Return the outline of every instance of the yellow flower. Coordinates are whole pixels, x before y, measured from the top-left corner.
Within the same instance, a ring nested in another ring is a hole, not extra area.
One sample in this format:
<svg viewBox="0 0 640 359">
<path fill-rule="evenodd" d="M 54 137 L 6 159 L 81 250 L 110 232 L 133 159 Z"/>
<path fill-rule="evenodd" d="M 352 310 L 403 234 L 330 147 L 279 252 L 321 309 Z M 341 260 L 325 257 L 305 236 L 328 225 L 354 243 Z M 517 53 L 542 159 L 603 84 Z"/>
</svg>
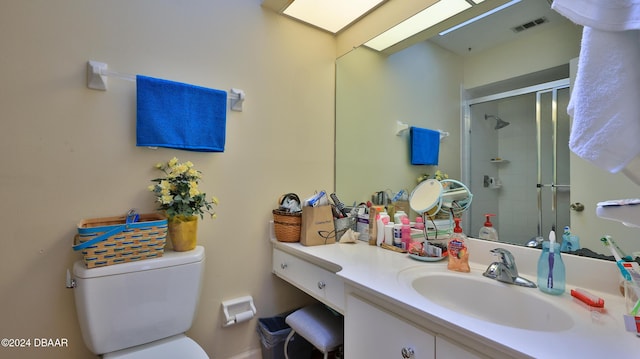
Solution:
<svg viewBox="0 0 640 359">
<path fill-rule="evenodd" d="M 161 180 L 158 185 L 161 189 L 162 190 L 168 190 L 171 186 L 170 182 L 166 180 Z"/>
<path fill-rule="evenodd" d="M 150 185 L 149 187 L 148 185 L 148 190 L 151 191 L 155 191 L 156 185 Z"/>
<path fill-rule="evenodd" d="M 188 161 L 184 163 L 188 168 L 192 168 L 194 166 L 192 162 L 190 161 Z"/>
<path fill-rule="evenodd" d="M 193 183 L 190 183 L 189 194 L 189 196 L 194 197 L 201 193 L 200 192 L 197 187 L 197 184 Z"/>
<path fill-rule="evenodd" d="M 163 167 L 163 163 L 159 162 L 160 163 L 157 163 L 154 167 L 157 169 L 162 169 Z"/>
<path fill-rule="evenodd" d="M 219 201 L 218 201 L 217 197 L 213 196 L 212 198 L 212 202 L 214 205 L 218 205 Z"/>
<path fill-rule="evenodd" d="M 162 196 L 158 198 L 160 198 L 160 202 L 163 204 L 168 204 L 172 202 L 173 201 L 173 197 L 170 195 L 162 195 Z"/>
<path fill-rule="evenodd" d="M 178 163 L 178 159 L 175 157 L 173 157 L 170 161 L 169 159 L 168 165 L 169 167 L 173 167 Z"/>
<path fill-rule="evenodd" d="M 199 178 L 201 177 L 200 173 L 196 170 L 192 168 L 190 168 L 187 173 L 188 176 L 192 177 Z"/>
</svg>

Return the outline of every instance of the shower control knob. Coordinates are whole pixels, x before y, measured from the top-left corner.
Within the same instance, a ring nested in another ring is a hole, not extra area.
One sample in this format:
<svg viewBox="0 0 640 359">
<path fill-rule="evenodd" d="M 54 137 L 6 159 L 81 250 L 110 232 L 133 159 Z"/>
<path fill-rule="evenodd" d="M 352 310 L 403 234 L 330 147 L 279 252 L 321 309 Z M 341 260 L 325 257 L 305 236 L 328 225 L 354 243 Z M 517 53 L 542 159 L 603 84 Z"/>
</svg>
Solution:
<svg viewBox="0 0 640 359">
<path fill-rule="evenodd" d="M 319 289 L 323 289 L 327 286 L 326 285 L 324 281 L 319 281 L 317 284 L 317 285 Z"/>
<path fill-rule="evenodd" d="M 287 268 L 289 266 L 285 263 L 281 263 L 281 269 L 283 269 L 283 270 Z"/>
</svg>

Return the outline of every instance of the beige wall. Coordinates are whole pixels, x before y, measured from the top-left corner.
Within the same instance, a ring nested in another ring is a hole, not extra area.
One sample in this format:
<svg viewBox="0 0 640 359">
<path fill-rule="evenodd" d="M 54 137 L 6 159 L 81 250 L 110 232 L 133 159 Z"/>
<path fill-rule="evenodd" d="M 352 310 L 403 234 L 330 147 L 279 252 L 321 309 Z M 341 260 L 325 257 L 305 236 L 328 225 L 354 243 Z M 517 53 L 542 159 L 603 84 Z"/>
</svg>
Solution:
<svg viewBox="0 0 640 359">
<path fill-rule="evenodd" d="M 512 41 L 478 53 L 465 57 L 464 66 L 464 89 L 471 89 L 479 86 L 513 78 L 562 65 L 567 64 L 570 58 L 578 57 L 582 27 L 568 23 L 548 27 L 528 36 L 523 36 L 519 41 Z"/>
<path fill-rule="evenodd" d="M 3 156 L 0 177 L 2 187 L 0 273 L 0 338 L 68 338 L 68 348 L 0 349 L 0 357 L 41 358 L 92 358 L 82 342 L 76 317 L 72 290 L 64 289 L 65 270 L 79 257 L 70 249 L 76 225 L 81 219 L 121 214 L 133 206 L 143 212 L 154 210 L 153 198 L 146 188 L 156 173 L 151 166 L 174 156 L 194 162 L 203 173 L 202 191 L 219 197 L 218 219 L 200 222 L 199 243 L 206 248 L 205 278 L 197 318 L 190 334 L 214 358 L 228 358 L 260 347 L 255 329 L 257 320 L 222 329 L 220 301 L 248 294 L 254 296 L 259 316 L 271 316 L 302 304 L 308 298 L 272 275 L 267 225 L 279 194 L 293 191 L 305 196 L 317 189 L 333 189 L 334 81 L 335 41 L 331 36 L 292 21 L 261 8 L 259 0 L 126 1 L 73 0 L 5 0 L 0 3 L 0 146 Z M 156 150 L 135 147 L 135 83 L 111 78 L 107 93 L 85 88 L 85 63 L 91 59 L 108 63 L 113 71 L 137 73 L 226 90 L 234 86 L 246 91 L 245 112 L 228 112 L 226 152 L 213 154 L 162 149 Z"/>
</svg>

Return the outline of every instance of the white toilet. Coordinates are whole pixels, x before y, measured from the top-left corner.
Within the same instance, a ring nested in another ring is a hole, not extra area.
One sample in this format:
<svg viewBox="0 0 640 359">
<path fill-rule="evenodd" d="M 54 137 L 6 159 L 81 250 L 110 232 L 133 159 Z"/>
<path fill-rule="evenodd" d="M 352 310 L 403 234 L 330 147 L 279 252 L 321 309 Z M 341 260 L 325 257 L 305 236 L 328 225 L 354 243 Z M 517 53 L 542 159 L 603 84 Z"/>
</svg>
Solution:
<svg viewBox="0 0 640 359">
<path fill-rule="evenodd" d="M 176 358 L 203 359 L 208 357 L 204 350 L 194 341 L 184 334 L 191 326 L 194 318 L 200 292 L 205 257 L 203 246 L 197 246 L 194 250 L 183 252 L 165 251 L 163 257 L 89 269 L 80 260 L 74 264 L 73 272 L 76 283 L 75 292 L 76 309 L 84 341 L 90 350 L 106 359 L 153 359 Z"/>
</svg>

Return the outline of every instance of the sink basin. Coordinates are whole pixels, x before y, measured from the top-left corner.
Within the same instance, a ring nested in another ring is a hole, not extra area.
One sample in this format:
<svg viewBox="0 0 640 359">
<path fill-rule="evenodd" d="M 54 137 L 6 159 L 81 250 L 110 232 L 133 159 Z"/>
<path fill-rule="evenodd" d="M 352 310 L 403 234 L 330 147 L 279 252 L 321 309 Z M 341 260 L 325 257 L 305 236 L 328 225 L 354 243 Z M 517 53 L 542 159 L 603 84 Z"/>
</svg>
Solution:
<svg viewBox="0 0 640 359">
<path fill-rule="evenodd" d="M 542 293 L 537 289 L 520 287 L 503 283 L 470 273 L 437 272 L 433 273 L 425 272 L 422 268 L 423 274 L 410 276 L 409 282 L 413 289 L 428 300 L 438 305 L 462 314 L 486 321 L 501 325 L 528 330 L 557 332 L 567 330 L 573 327 L 574 323 L 571 317 L 552 301 L 560 299 Z"/>
</svg>

